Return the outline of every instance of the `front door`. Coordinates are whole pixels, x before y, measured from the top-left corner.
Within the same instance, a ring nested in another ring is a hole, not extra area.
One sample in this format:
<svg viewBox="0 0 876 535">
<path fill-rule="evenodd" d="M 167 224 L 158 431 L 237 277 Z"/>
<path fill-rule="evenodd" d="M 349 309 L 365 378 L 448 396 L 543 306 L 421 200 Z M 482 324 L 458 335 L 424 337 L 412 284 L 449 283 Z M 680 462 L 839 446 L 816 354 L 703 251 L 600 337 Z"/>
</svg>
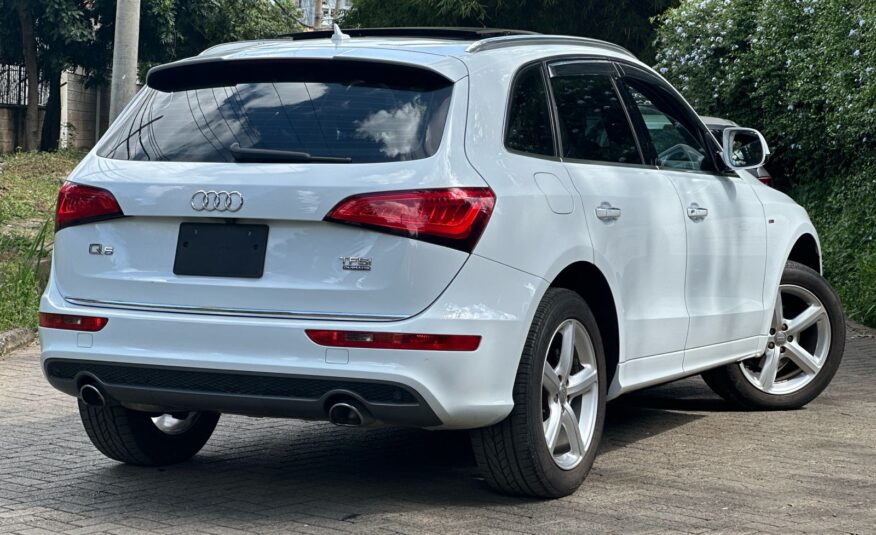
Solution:
<svg viewBox="0 0 876 535">
<path fill-rule="evenodd" d="M 624 66 L 624 81 L 639 129 L 643 134 L 645 149 L 663 174 L 671 181 L 680 196 L 686 228 L 687 252 L 685 293 L 690 322 L 686 349 L 685 372 L 724 361 L 755 353 L 764 311 L 763 293 L 766 253 L 766 224 L 762 205 L 750 185 L 734 174 L 719 172 L 715 154 L 718 147 L 688 105 L 666 84 L 649 73 Z"/>
</svg>

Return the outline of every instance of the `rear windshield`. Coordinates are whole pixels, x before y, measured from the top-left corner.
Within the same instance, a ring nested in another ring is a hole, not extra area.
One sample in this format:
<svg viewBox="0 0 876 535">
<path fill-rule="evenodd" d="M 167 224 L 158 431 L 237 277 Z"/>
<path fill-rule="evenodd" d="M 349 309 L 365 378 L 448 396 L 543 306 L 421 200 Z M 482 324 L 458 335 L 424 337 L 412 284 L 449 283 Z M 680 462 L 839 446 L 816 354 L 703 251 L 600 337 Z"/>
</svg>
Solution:
<svg viewBox="0 0 876 535">
<path fill-rule="evenodd" d="M 301 156 L 300 161 L 332 161 L 338 159 L 355 163 L 399 161 L 424 158 L 436 153 L 443 134 L 453 83 L 430 71 L 404 66 L 347 61 L 298 61 L 279 62 L 217 62 L 212 64 L 170 68 L 150 74 L 147 85 L 102 141 L 97 152 L 101 156 L 113 159 L 200 162 L 253 161 L 252 157 L 242 158 L 242 152 L 279 151 Z M 267 161 L 284 161 L 272 155 Z"/>
</svg>

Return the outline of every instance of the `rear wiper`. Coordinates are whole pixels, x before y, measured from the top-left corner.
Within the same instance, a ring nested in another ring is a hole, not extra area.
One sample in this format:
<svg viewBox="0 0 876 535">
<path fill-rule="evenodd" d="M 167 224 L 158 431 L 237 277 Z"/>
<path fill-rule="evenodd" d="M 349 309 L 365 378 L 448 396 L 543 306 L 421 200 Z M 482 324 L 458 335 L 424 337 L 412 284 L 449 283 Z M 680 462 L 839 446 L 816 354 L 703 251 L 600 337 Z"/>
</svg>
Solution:
<svg viewBox="0 0 876 535">
<path fill-rule="evenodd" d="M 251 148 L 244 148 L 240 147 L 239 143 L 234 143 L 229 148 L 236 162 L 308 162 L 331 163 L 352 163 L 352 158 L 348 157 L 315 156 L 305 152 L 278 150 Z"/>
</svg>

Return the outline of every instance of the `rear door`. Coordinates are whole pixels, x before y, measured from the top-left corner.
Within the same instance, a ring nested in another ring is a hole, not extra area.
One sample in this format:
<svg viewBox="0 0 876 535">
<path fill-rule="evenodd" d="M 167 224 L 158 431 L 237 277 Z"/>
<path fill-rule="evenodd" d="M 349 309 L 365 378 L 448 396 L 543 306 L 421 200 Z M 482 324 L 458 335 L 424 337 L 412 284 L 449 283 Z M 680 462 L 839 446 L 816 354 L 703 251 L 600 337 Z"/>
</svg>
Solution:
<svg viewBox="0 0 876 535">
<path fill-rule="evenodd" d="M 643 70 L 624 65 L 624 79 L 635 121 L 639 126 L 648 156 L 672 182 L 681 197 L 687 238 L 686 302 L 690 317 L 685 369 L 689 370 L 751 354 L 756 350 L 756 335 L 760 334 L 764 307 L 762 300 L 766 253 L 766 227 L 763 209 L 750 184 L 735 174 L 718 172 L 716 158 L 718 147 L 692 109 L 662 80 Z"/>
<path fill-rule="evenodd" d="M 340 202 L 352 196 L 391 191 L 486 187 L 476 172 L 470 172 L 460 143 L 445 125 L 454 114 L 465 117 L 467 85 L 418 67 L 336 60 L 215 62 L 211 69 L 165 74 L 157 87 L 145 87 L 115 124 L 91 157 L 70 177 L 72 182 L 106 189 L 116 198 L 126 217 L 63 228 L 56 236 L 56 284 L 64 297 L 75 303 L 155 310 L 348 319 L 391 319 L 411 316 L 423 310 L 440 295 L 468 258 L 469 250 L 428 239 L 414 228 L 376 228 L 368 223 L 347 224 L 326 218 Z M 384 200 L 375 218 L 403 217 L 410 204 Z"/>
<path fill-rule="evenodd" d="M 684 295 L 686 260 L 685 227 L 679 198 L 670 180 L 645 163 L 615 84 L 617 73 L 611 62 L 591 61 L 561 61 L 549 65 L 551 88 L 561 135 L 560 148 L 563 161 L 582 200 L 595 254 L 595 264 L 617 282 L 618 302 L 624 321 L 624 342 L 626 359 L 634 359 L 657 355 L 669 355 L 659 366 L 651 368 L 651 373 L 668 374 L 680 372 L 688 324 Z M 645 381 L 642 376 L 633 381 Z"/>
</svg>

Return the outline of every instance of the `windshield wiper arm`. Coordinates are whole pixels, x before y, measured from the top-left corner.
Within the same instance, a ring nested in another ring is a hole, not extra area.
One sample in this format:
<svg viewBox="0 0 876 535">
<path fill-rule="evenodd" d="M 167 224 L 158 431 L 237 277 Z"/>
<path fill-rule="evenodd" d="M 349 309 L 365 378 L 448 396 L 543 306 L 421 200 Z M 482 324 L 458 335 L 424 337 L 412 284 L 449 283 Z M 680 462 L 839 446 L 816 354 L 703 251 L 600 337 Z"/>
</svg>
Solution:
<svg viewBox="0 0 876 535">
<path fill-rule="evenodd" d="M 331 163 L 352 163 L 352 158 L 348 157 L 320 156 L 315 156 L 305 152 L 240 147 L 239 143 L 234 143 L 229 148 L 236 162 L 308 162 Z"/>
</svg>

